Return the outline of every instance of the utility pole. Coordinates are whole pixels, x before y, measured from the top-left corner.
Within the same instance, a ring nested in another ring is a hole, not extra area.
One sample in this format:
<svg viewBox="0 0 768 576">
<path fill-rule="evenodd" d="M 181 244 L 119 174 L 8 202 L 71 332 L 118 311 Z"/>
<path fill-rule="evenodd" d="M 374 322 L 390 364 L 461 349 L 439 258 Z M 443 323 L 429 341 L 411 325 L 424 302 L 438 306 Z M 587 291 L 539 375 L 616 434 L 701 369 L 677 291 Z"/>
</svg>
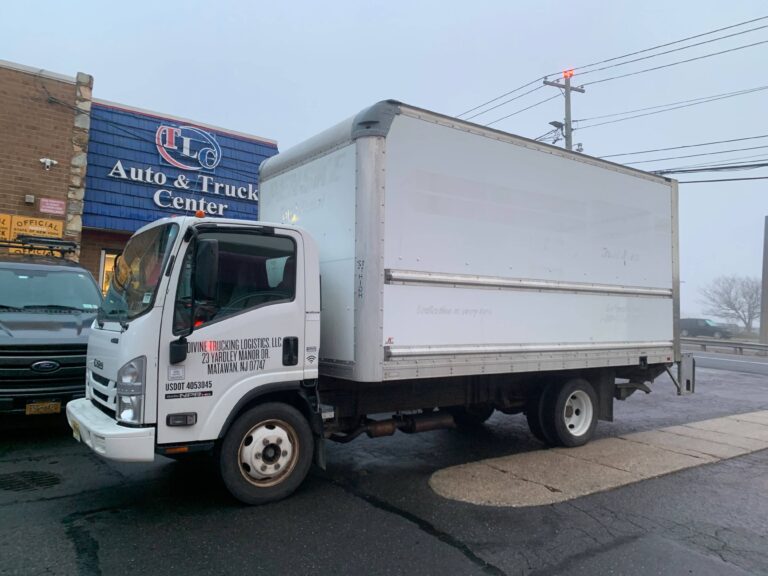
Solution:
<svg viewBox="0 0 768 576">
<path fill-rule="evenodd" d="M 585 89 L 581 87 L 575 87 L 571 86 L 571 78 L 574 73 L 573 69 L 563 71 L 563 84 L 546 80 L 543 81 L 544 85 L 551 86 L 564 90 L 565 102 L 565 116 L 563 129 L 565 140 L 565 147 L 569 150 L 573 150 L 572 133 L 571 102 L 571 92 L 573 91 L 581 93 L 585 93 Z"/>
<path fill-rule="evenodd" d="M 765 219 L 764 237 L 763 260 L 762 282 L 761 303 L 760 328 L 760 342 L 764 344 L 768 344 L 768 215 Z"/>
</svg>

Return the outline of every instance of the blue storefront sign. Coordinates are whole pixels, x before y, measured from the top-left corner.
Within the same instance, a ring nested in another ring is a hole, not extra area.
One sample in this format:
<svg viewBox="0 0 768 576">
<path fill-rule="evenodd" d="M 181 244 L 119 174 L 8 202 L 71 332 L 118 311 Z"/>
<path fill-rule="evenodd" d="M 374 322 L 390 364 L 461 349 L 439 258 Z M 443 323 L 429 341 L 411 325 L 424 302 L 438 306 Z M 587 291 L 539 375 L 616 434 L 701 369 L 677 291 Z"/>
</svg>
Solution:
<svg viewBox="0 0 768 576">
<path fill-rule="evenodd" d="M 102 102 L 94 102 L 92 106 L 83 219 L 83 227 L 131 232 L 158 218 L 201 211 L 210 216 L 249 219 L 258 219 L 258 169 L 261 162 L 277 153 L 277 146 L 274 142 Z"/>
</svg>

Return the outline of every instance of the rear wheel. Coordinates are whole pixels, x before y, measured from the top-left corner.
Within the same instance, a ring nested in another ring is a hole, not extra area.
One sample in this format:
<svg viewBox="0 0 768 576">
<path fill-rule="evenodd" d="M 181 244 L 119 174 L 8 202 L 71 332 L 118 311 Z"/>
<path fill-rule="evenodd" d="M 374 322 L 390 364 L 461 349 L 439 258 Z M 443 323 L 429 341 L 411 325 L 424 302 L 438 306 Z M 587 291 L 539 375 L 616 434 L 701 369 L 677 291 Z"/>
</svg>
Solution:
<svg viewBox="0 0 768 576">
<path fill-rule="evenodd" d="M 544 433 L 541 418 L 541 400 L 543 395 L 544 389 L 538 389 L 528 397 L 526 404 L 526 417 L 529 428 L 534 437 L 543 442 L 548 442 Z"/>
<path fill-rule="evenodd" d="M 222 478 L 227 488 L 234 497 L 247 504 L 261 504 L 285 498 L 298 488 L 308 473 L 312 460 L 314 441 L 308 422 L 296 408 L 283 403 L 269 403 L 253 407 L 238 417 L 225 436 L 219 454 L 219 466 Z"/>
<path fill-rule="evenodd" d="M 689 335 L 689 331 L 686 329 L 682 329 L 680 333 L 682 337 L 688 337 Z"/>
<path fill-rule="evenodd" d="M 721 339 L 722 337 L 722 333 L 719 331 L 715 331 L 713 335 L 714 338 L 717 339 Z"/>
<path fill-rule="evenodd" d="M 586 379 L 576 378 L 565 382 L 559 385 L 555 384 L 547 390 L 542 398 L 541 413 L 542 427 L 546 438 L 551 444 L 569 447 L 579 446 L 585 444 L 593 437 L 597 422 L 597 396 L 591 384 Z"/>
<path fill-rule="evenodd" d="M 447 410 L 452 414 L 455 422 L 458 428 L 468 429 L 477 428 L 483 425 L 492 415 L 494 411 L 494 407 L 489 404 L 472 404 L 474 405 L 452 407 Z"/>
</svg>

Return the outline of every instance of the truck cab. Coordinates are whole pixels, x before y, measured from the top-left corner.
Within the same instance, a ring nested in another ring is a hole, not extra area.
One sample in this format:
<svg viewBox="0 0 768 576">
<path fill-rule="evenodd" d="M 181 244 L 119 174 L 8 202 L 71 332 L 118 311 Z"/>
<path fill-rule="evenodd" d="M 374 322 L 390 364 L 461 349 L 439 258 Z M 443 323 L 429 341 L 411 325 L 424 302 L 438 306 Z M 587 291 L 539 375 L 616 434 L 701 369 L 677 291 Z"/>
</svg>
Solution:
<svg viewBox="0 0 768 576">
<path fill-rule="evenodd" d="M 230 491 L 245 501 L 258 502 L 296 488 L 285 479 L 303 479 L 314 454 L 311 424 L 319 418 L 313 392 L 316 383 L 319 336 L 319 280 L 317 251 L 311 238 L 295 227 L 234 220 L 185 217 L 160 220 L 141 229 L 132 237 L 118 261 L 109 290 L 95 320 L 88 345 L 86 398 L 69 404 L 67 414 L 74 436 L 106 458 L 127 461 L 152 461 L 156 453 L 179 457 L 221 444 L 222 473 Z"/>
</svg>

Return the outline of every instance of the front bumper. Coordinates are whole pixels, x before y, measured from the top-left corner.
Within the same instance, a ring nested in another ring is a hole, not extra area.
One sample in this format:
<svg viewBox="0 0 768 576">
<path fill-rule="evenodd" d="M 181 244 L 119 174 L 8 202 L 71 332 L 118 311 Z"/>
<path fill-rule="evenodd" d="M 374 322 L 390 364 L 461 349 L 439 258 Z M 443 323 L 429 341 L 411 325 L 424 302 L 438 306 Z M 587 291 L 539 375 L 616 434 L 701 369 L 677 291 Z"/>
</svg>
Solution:
<svg viewBox="0 0 768 576">
<path fill-rule="evenodd" d="M 149 462 L 154 460 L 155 450 L 155 427 L 134 428 L 122 426 L 92 405 L 90 400 L 84 398 L 69 402 L 66 407 L 67 418 L 75 438 L 85 444 L 98 454 L 109 459 L 130 462 Z"/>
</svg>

